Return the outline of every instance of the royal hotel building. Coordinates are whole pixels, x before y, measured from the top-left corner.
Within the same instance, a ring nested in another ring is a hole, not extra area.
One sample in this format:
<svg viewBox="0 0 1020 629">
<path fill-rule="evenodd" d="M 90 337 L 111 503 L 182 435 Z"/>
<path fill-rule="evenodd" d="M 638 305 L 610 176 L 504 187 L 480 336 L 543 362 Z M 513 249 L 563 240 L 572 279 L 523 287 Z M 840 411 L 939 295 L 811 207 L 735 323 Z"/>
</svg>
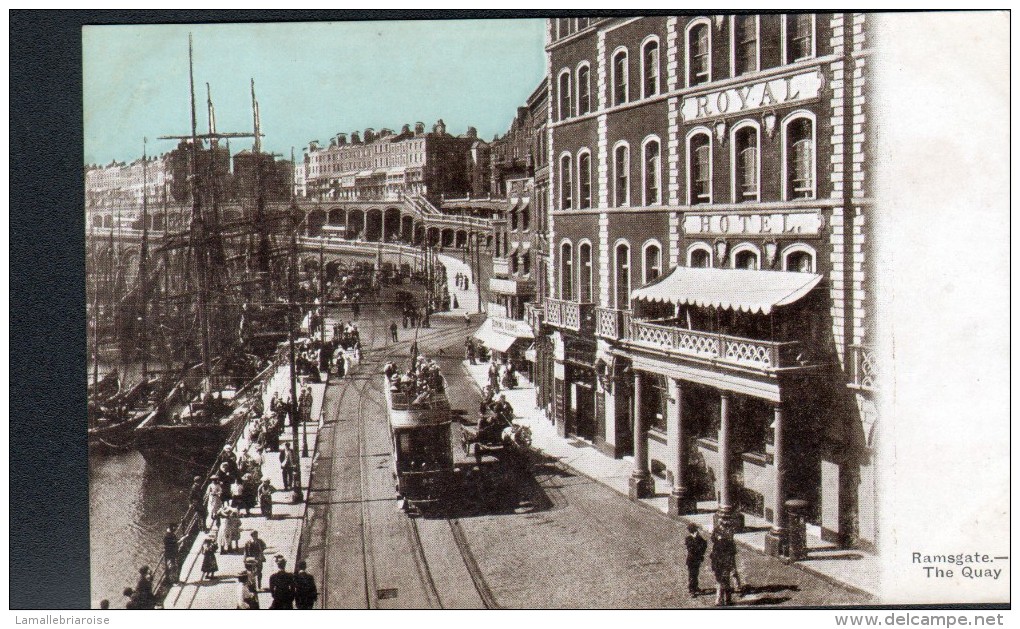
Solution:
<svg viewBox="0 0 1020 629">
<path fill-rule="evenodd" d="M 547 294 L 541 328 L 552 349 L 546 358 L 553 388 L 548 407 L 559 431 L 615 457 L 633 457 L 632 496 L 643 497 L 666 486 L 672 514 L 711 508 L 721 520 L 741 524 L 748 515 L 767 521 L 769 552 L 780 553 L 787 539 L 787 500 L 802 500 L 800 510 L 826 540 L 867 549 L 877 544 L 874 451 L 876 416 L 870 351 L 874 313 L 869 226 L 868 31 L 865 14 L 811 14 L 662 16 L 634 18 L 554 18 L 547 21 L 549 208 Z"/>
</svg>

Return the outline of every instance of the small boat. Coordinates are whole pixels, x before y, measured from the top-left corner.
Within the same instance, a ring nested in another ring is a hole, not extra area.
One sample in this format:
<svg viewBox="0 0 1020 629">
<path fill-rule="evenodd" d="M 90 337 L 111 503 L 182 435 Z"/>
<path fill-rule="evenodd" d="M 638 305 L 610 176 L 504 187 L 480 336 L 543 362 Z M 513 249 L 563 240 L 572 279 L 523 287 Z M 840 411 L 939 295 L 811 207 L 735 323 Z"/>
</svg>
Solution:
<svg viewBox="0 0 1020 629">
<path fill-rule="evenodd" d="M 149 415 L 155 410 L 161 392 L 160 387 L 165 380 L 161 376 L 156 375 L 140 381 L 126 391 L 120 392 L 101 400 L 97 398 L 90 399 L 88 411 L 89 426 L 88 431 L 89 453 L 115 452 L 130 449 L 134 444 L 134 429 Z"/>
</svg>

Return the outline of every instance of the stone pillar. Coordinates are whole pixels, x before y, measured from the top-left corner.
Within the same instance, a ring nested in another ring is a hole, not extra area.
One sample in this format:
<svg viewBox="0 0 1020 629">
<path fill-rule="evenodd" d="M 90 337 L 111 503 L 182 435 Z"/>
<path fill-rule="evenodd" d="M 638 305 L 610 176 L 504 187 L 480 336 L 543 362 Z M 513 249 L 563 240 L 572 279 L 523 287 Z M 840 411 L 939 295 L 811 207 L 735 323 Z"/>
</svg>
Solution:
<svg viewBox="0 0 1020 629">
<path fill-rule="evenodd" d="M 720 460 L 718 472 L 719 494 L 718 508 L 715 517 L 715 527 L 727 526 L 734 530 L 742 529 L 743 519 L 734 508 L 731 495 L 731 479 L 732 475 L 731 462 L 729 405 L 731 394 L 725 391 L 721 393 L 720 406 L 720 426 L 718 438 L 718 453 Z"/>
<path fill-rule="evenodd" d="M 781 404 L 775 404 L 774 409 L 774 444 L 773 448 L 774 484 L 773 527 L 765 537 L 765 550 L 767 554 L 775 556 L 783 556 L 787 554 L 787 546 L 788 538 L 786 526 L 786 512 L 785 502 L 786 498 L 785 475 L 784 412 Z"/>
<path fill-rule="evenodd" d="M 676 406 L 675 417 L 668 418 L 669 441 L 675 458 L 675 472 L 673 485 L 668 501 L 668 513 L 673 516 L 677 516 L 696 512 L 697 508 L 696 500 L 688 494 L 688 489 L 685 484 L 685 475 L 688 463 L 688 446 L 689 437 L 687 428 L 684 424 L 685 418 L 685 411 L 683 403 L 683 388 L 679 381 L 670 379 L 668 388 L 670 396 L 676 401 L 667 407 Z"/>
<path fill-rule="evenodd" d="M 648 461 L 647 428 L 641 411 L 642 399 L 642 382 L 640 374 L 635 369 L 634 374 L 633 414 L 634 466 L 629 485 L 629 495 L 632 500 L 653 496 L 653 484 L 650 473 Z"/>
</svg>

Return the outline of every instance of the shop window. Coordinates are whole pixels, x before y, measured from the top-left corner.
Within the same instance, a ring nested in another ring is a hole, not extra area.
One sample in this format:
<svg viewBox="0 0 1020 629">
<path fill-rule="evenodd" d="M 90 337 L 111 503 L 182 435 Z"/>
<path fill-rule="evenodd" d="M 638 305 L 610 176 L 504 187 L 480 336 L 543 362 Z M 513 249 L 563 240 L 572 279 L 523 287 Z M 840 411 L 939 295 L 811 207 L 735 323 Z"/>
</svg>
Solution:
<svg viewBox="0 0 1020 629">
<path fill-rule="evenodd" d="M 613 83 L 613 105 L 625 104 L 628 100 L 628 57 L 626 49 L 618 51 L 614 56 L 612 65 Z"/>
<path fill-rule="evenodd" d="M 693 205 L 711 202 L 711 142 L 708 133 L 699 133 L 692 136 L 689 141 L 689 174 L 690 180 L 689 203 Z"/>
<path fill-rule="evenodd" d="M 657 205 L 661 203 L 660 193 L 661 187 L 660 146 L 658 139 L 647 140 L 644 146 L 644 205 Z"/>
<path fill-rule="evenodd" d="M 711 39 L 710 26 L 707 20 L 699 20 L 688 29 L 688 64 L 687 73 L 689 86 L 695 86 L 711 81 L 710 61 Z"/>
</svg>

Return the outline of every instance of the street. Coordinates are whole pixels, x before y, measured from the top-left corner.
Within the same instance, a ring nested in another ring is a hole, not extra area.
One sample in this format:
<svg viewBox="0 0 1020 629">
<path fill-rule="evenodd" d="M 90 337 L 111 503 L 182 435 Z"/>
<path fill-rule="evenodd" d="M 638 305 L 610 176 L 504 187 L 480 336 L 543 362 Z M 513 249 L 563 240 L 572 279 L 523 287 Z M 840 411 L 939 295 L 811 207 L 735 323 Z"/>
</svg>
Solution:
<svg viewBox="0 0 1020 629">
<path fill-rule="evenodd" d="M 366 349 L 363 363 L 342 381 L 332 378 L 326 390 L 318 451 L 313 464 L 307 512 L 301 537 L 301 553 L 320 586 L 319 607 L 330 608 L 675 608 L 711 606 L 714 602 L 713 581 L 707 559 L 699 578 L 703 594 L 694 598 L 687 594 L 683 546 L 684 524 L 630 501 L 614 491 L 534 452 L 524 470 L 486 458 L 480 471 L 465 472 L 475 464 L 460 452 L 459 424 L 454 421 L 453 442 L 462 488 L 441 513 L 411 519 L 400 509 L 394 494 L 390 443 L 380 369 L 388 360 L 407 361 L 412 331 L 401 329 L 399 343 L 388 343 L 384 330 L 397 314 L 368 305 L 358 322 Z M 735 605 L 854 605 L 871 601 L 773 558 L 741 548 L 737 560 L 744 587 Z M 419 331 L 420 352 L 437 359 L 446 378 L 451 405 L 467 421 L 473 421 L 479 401 L 478 390 L 461 366 L 464 337 L 470 332 L 459 318 L 433 317 L 432 328 Z"/>
</svg>

